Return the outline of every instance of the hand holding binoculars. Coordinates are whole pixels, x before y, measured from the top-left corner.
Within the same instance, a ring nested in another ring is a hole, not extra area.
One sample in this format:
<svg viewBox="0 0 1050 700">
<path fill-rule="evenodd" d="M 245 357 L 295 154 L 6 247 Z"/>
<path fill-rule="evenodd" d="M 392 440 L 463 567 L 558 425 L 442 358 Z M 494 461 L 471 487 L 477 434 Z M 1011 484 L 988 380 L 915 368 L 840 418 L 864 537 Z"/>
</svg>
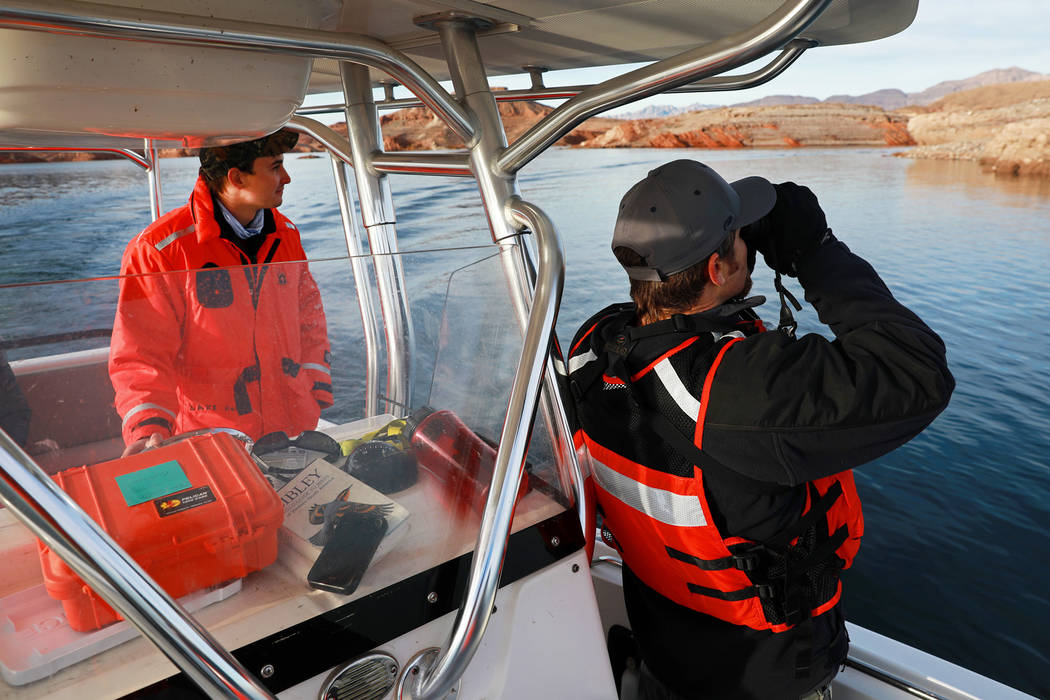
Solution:
<svg viewBox="0 0 1050 700">
<path fill-rule="evenodd" d="M 791 181 L 773 185 L 777 196 L 775 206 L 766 216 L 741 229 L 740 235 L 748 247 L 748 268 L 753 270 L 756 258 L 756 252 L 760 252 L 768 266 L 775 271 L 793 277 L 797 276 L 798 264 L 811 252 L 827 240 L 830 234 L 825 215 L 812 191 Z"/>
</svg>

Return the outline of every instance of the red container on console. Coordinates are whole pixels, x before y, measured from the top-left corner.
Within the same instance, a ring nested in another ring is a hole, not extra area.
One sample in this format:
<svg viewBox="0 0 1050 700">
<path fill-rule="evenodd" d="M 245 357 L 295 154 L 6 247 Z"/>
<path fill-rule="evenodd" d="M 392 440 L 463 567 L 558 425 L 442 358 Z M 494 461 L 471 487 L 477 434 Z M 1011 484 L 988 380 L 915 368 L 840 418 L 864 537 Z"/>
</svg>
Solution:
<svg viewBox="0 0 1050 700">
<path fill-rule="evenodd" d="M 164 590 L 176 598 L 217 583 L 241 577 L 272 564 L 277 554 L 277 531 L 284 517 L 281 501 L 240 442 L 226 433 L 196 436 L 177 443 L 97 465 L 68 469 L 52 477 Z M 61 601 L 71 628 L 87 632 L 122 618 L 78 577 L 55 553 L 41 543 L 40 554 L 46 590 L 52 597 Z"/>
<path fill-rule="evenodd" d="M 411 443 L 419 465 L 436 482 L 442 498 L 449 509 L 462 516 L 470 512 L 483 514 L 489 492 L 497 454 L 495 449 L 471 430 L 451 411 L 441 410 L 433 412 L 421 419 L 411 434 Z M 529 491 L 529 475 L 523 472 L 517 497 L 519 501 Z"/>
</svg>

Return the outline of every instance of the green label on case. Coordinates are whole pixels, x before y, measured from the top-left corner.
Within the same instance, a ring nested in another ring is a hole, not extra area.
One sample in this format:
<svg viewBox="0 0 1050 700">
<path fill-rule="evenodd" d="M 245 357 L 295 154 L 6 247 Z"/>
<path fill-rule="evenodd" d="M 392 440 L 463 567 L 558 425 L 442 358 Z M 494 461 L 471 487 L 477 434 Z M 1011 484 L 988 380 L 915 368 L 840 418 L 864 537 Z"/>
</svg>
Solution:
<svg viewBox="0 0 1050 700">
<path fill-rule="evenodd" d="M 117 484 L 128 506 L 134 506 L 167 495 L 190 488 L 191 483 L 177 461 L 173 460 L 137 471 L 115 477 Z"/>
</svg>

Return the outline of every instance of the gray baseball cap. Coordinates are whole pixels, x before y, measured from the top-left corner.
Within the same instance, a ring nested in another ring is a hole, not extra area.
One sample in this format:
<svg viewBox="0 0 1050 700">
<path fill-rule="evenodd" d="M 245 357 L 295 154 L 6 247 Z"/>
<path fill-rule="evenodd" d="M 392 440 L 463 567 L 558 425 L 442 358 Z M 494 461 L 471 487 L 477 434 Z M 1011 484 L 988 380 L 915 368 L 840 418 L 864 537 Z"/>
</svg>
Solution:
<svg viewBox="0 0 1050 700">
<path fill-rule="evenodd" d="M 621 201 L 612 241 L 612 249 L 623 246 L 643 257 L 644 265 L 624 268 L 633 280 L 661 281 L 696 264 L 715 252 L 731 231 L 757 221 L 772 209 L 776 200 L 776 190 L 766 179 L 755 176 L 729 183 L 708 166 L 695 160 L 679 159 L 657 167 L 627 192 Z"/>
</svg>

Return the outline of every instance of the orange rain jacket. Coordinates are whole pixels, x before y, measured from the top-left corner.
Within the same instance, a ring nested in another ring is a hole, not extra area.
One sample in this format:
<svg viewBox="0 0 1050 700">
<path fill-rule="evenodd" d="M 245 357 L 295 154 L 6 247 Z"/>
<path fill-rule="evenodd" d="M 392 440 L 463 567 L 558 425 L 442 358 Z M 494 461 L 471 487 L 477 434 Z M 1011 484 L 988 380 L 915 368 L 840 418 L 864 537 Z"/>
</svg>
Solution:
<svg viewBox="0 0 1050 700">
<path fill-rule="evenodd" d="M 328 337 L 320 293 L 308 269 L 297 228 L 275 209 L 267 211 L 262 244 L 253 260 L 221 233 L 210 191 L 199 178 L 188 204 L 164 215 L 129 242 L 122 261 L 120 290 L 108 364 L 126 444 L 158 432 L 164 437 L 205 427 L 231 427 L 256 438 L 280 429 L 291 435 L 316 427 L 321 409 L 333 404 Z"/>
</svg>

